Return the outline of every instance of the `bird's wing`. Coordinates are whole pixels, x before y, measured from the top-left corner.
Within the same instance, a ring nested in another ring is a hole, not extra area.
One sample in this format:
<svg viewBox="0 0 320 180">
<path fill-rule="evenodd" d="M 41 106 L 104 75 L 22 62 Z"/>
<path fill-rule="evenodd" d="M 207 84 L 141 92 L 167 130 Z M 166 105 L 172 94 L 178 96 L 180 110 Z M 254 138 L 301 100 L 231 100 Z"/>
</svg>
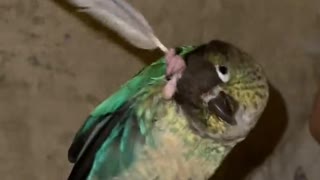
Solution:
<svg viewBox="0 0 320 180">
<path fill-rule="evenodd" d="M 140 131 L 141 126 L 131 107 L 133 102 L 133 96 L 137 94 L 140 90 L 155 79 L 160 77 L 164 77 L 166 65 L 164 57 L 161 58 L 161 59 L 144 68 L 130 80 L 126 83 L 115 93 L 98 105 L 86 120 L 75 136 L 68 152 L 68 158 L 70 162 L 75 163 L 75 165 L 68 179 L 85 179 L 94 165 L 98 166 L 98 161 L 106 161 L 115 162 L 121 159 L 124 164 L 129 164 L 130 159 L 133 152 L 133 146 L 137 143 L 143 141 L 142 135 Z M 193 50 L 195 46 L 184 46 L 179 48 L 180 54 L 182 56 Z M 105 173 L 113 174 L 120 170 L 120 166 L 125 166 L 122 164 L 108 166 L 109 172 Z M 100 151 L 104 153 L 102 156 L 99 156 Z M 107 158 L 114 158 L 117 160 L 115 161 Z M 109 151 L 110 155 L 106 155 Z"/>
</svg>

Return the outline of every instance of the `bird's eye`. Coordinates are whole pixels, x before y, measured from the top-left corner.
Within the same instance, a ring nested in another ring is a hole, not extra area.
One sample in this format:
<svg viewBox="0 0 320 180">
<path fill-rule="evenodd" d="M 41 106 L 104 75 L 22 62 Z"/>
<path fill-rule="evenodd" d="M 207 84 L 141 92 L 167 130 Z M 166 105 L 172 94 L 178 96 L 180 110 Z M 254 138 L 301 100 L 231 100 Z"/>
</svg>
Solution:
<svg viewBox="0 0 320 180">
<path fill-rule="evenodd" d="M 229 81 L 230 77 L 229 71 L 227 67 L 222 65 L 217 65 L 216 68 L 217 73 L 220 79 L 225 83 Z"/>
</svg>

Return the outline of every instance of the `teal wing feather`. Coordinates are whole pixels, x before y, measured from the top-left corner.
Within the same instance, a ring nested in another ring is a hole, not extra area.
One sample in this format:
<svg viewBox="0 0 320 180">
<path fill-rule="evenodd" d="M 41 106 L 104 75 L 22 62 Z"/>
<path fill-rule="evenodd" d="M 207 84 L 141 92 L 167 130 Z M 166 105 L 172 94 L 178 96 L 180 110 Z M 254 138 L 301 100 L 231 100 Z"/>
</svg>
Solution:
<svg viewBox="0 0 320 180">
<path fill-rule="evenodd" d="M 137 144 L 144 142 L 143 135 L 140 130 L 139 119 L 134 115 L 132 106 L 133 97 L 145 86 L 155 79 L 164 77 L 166 68 L 165 59 L 162 58 L 143 69 L 129 81 L 120 88 L 120 90 L 115 93 L 100 104 L 90 115 L 77 133 L 69 149 L 68 155 L 69 161 L 75 163 L 73 170 L 68 180 L 75 179 L 86 179 L 90 173 L 93 174 L 101 169 L 107 169 L 102 175 L 104 178 L 113 176 L 119 173 L 120 170 L 127 167 L 130 163 L 132 161 L 134 150 Z M 180 55 L 183 56 L 194 49 L 194 46 L 184 46 L 179 48 Z M 103 162 L 108 162 L 112 163 L 108 168 L 102 167 L 107 164 Z"/>
<path fill-rule="evenodd" d="M 101 120 L 107 120 L 101 117 L 105 116 L 114 112 L 121 106 L 137 93 L 142 87 L 150 82 L 154 78 L 163 76 L 165 71 L 165 66 L 166 68 L 165 62 L 162 57 L 161 59 L 140 71 L 140 72 L 129 81 L 120 88 L 120 90 L 115 93 L 105 100 L 99 105 L 98 105 L 90 115 L 77 133 L 69 149 L 68 156 L 70 162 L 75 162 L 79 158 L 88 139 L 90 135 L 94 130 L 96 126 L 100 123 Z"/>
<path fill-rule="evenodd" d="M 108 179 L 117 175 L 124 169 L 126 169 L 134 159 L 135 149 L 144 143 L 144 137 L 140 129 L 141 123 L 135 112 L 134 101 L 128 101 L 112 113 L 100 117 L 101 119 L 94 129 L 87 141 L 87 145 L 81 153 L 81 155 L 77 160 L 69 176 L 68 180 L 77 180 Z"/>
</svg>

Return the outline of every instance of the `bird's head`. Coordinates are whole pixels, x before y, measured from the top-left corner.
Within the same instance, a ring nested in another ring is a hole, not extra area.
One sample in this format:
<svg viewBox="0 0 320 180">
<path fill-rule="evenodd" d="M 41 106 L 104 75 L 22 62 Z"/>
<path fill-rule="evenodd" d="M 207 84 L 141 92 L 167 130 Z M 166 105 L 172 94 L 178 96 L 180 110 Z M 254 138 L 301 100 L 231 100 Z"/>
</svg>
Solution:
<svg viewBox="0 0 320 180">
<path fill-rule="evenodd" d="M 200 46 L 184 56 L 186 67 L 177 83 L 177 90 L 174 95 L 174 99 L 180 106 L 188 117 L 188 122 L 192 130 L 201 136 L 227 143 L 237 142 L 243 140 L 256 123 L 266 106 L 269 96 L 269 89 L 267 79 L 261 66 L 256 62 L 246 53 L 231 44 L 217 40 L 213 40 L 206 44 Z"/>
</svg>

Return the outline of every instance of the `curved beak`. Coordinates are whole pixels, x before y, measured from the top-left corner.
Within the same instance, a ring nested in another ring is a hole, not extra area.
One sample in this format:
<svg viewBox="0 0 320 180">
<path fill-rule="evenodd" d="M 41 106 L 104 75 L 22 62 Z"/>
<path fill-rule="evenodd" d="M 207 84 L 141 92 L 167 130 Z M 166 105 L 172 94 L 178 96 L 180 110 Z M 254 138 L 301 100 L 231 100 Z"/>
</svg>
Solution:
<svg viewBox="0 0 320 180">
<path fill-rule="evenodd" d="M 239 105 L 237 101 L 234 98 L 222 91 L 220 91 L 218 95 L 210 100 L 208 103 L 209 112 L 210 111 L 214 113 L 222 120 L 231 125 L 237 125 L 237 123 L 234 117 L 234 116 L 237 111 Z"/>
</svg>

